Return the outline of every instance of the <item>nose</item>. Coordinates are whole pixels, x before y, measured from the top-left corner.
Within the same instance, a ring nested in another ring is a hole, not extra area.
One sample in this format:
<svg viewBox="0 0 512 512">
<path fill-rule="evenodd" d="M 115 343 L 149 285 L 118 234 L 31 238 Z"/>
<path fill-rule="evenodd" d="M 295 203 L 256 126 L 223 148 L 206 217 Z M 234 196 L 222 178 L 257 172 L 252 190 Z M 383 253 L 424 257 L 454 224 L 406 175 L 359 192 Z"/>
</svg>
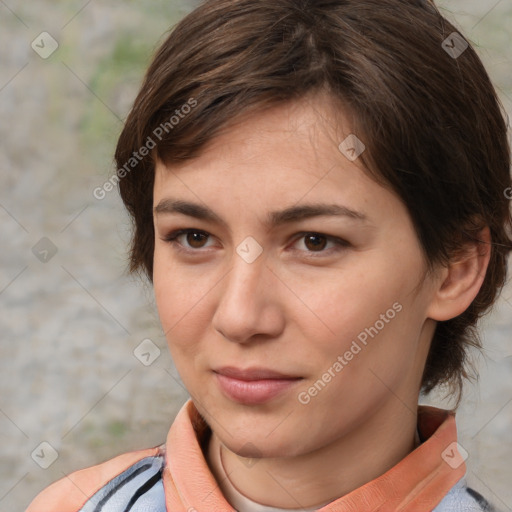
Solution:
<svg viewBox="0 0 512 512">
<path fill-rule="evenodd" d="M 279 336 L 284 327 L 284 316 L 277 292 L 278 280 L 274 273 L 267 265 L 265 258 L 261 257 L 249 264 L 237 255 L 235 255 L 233 267 L 224 277 L 219 286 L 220 298 L 212 322 L 214 329 L 220 333 L 229 341 L 245 344 L 269 339 Z"/>
</svg>

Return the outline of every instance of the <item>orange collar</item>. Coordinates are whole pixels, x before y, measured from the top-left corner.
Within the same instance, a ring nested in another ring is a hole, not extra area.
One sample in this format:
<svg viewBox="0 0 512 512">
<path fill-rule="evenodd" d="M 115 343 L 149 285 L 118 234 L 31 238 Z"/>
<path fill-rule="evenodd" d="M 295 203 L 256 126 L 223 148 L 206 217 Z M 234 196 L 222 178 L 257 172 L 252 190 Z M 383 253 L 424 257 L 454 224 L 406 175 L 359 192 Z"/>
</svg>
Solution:
<svg viewBox="0 0 512 512">
<path fill-rule="evenodd" d="M 457 433 L 454 412 L 427 406 L 418 406 L 418 430 L 423 443 L 396 465 L 379 477 L 321 508 L 318 512 L 407 512 L 430 511 L 436 507 L 447 493 L 465 474 L 466 466 L 457 449 Z M 216 481 L 207 464 L 201 446 L 207 438 L 209 428 L 199 414 L 192 401 L 188 400 L 179 412 L 168 434 L 166 444 L 166 456 L 167 462 L 163 477 L 167 509 L 178 512 L 195 511 L 236 512 L 223 496 Z"/>
</svg>

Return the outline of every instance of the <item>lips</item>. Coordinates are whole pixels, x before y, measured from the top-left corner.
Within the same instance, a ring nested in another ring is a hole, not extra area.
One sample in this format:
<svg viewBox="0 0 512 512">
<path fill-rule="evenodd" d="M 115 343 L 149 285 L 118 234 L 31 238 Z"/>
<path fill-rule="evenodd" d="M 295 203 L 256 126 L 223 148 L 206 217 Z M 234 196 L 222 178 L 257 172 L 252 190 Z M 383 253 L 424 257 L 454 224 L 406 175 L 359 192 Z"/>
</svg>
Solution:
<svg viewBox="0 0 512 512">
<path fill-rule="evenodd" d="M 251 381 L 269 379 L 297 379 L 302 377 L 294 376 L 289 374 L 283 373 L 269 369 L 257 367 L 246 369 L 245 370 L 232 367 L 223 367 L 213 372 L 238 380 Z"/>
<path fill-rule="evenodd" d="M 245 405 L 255 405 L 267 402 L 288 391 L 298 383 L 303 378 L 267 368 L 256 368 L 240 369 L 233 367 L 224 367 L 213 371 L 217 382 L 223 394 L 229 399 Z"/>
</svg>

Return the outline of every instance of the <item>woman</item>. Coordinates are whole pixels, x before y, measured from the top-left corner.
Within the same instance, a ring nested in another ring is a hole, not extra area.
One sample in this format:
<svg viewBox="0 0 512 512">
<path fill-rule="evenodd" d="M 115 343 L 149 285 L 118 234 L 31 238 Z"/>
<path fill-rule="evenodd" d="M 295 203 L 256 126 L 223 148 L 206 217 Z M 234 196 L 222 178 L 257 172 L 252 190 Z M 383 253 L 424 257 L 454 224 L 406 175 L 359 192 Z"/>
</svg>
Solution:
<svg viewBox="0 0 512 512">
<path fill-rule="evenodd" d="M 191 397 L 178 414 L 163 446 L 129 453 L 68 476 L 38 495 L 28 512 L 115 511 L 404 511 L 493 510 L 487 501 L 465 484 L 465 449 L 458 444 L 454 412 L 418 405 L 419 394 L 448 383 L 459 400 L 468 346 L 480 346 L 473 326 L 494 302 L 505 280 L 511 218 L 505 191 L 510 187 L 510 152 L 498 98 L 475 51 L 429 1 L 392 0 L 208 0 L 180 22 L 155 55 L 119 140 L 116 152 L 117 178 L 123 200 L 134 221 L 130 270 L 145 272 L 153 284 L 159 315 L 174 362 Z"/>
</svg>

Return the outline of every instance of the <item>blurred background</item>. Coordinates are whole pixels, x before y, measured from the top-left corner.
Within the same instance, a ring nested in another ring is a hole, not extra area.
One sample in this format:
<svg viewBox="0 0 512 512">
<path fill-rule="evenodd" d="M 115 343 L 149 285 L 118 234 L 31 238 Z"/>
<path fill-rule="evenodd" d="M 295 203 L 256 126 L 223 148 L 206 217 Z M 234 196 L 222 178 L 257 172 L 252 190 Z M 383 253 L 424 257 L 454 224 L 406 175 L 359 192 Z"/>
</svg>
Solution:
<svg viewBox="0 0 512 512">
<path fill-rule="evenodd" d="M 196 2 L 183 0 L 143 2 L 139 0 L 102 2 L 82 0 L 23 2 L 0 0 L 0 505 L 0 512 L 22 512 L 41 489 L 72 471 L 96 464 L 123 452 L 162 444 L 177 411 L 188 397 L 170 359 L 155 310 L 151 288 L 126 272 L 130 224 L 115 188 L 100 200 L 92 192 L 113 174 L 113 150 L 124 119 L 135 96 L 152 53 L 175 23 L 193 8 Z M 493 313 L 482 322 L 486 357 L 476 357 L 481 379 L 477 385 L 466 385 L 465 398 L 457 413 L 460 443 L 468 453 L 468 482 L 502 510 L 512 510 L 512 286 L 509 282 Z M 509 114 L 512 110 L 512 0 L 445 0 L 438 2 L 445 15 L 475 44 Z M 422 399 L 423 403 L 449 407 L 438 394 Z"/>
</svg>

